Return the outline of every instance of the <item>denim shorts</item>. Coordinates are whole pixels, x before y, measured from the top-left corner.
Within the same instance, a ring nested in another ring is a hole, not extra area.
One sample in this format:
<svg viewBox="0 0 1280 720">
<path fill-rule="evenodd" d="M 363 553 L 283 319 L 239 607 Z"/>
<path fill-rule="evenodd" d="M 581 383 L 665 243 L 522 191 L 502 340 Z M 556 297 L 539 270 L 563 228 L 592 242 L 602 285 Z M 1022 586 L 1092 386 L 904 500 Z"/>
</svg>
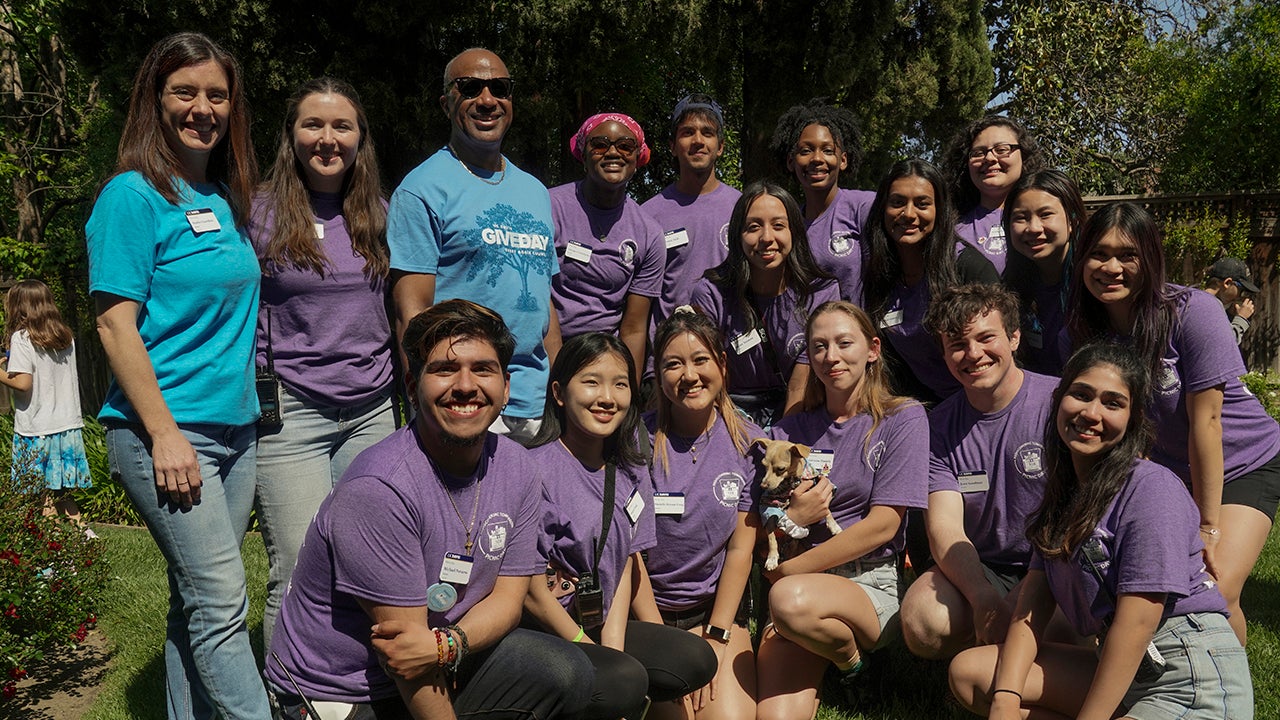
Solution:
<svg viewBox="0 0 1280 720">
<path fill-rule="evenodd" d="M 1166 661 L 1167 667 L 1163 675 L 1151 683 L 1133 683 L 1121 704 L 1127 715 L 1140 720 L 1252 720 L 1254 713 L 1253 689 L 1245 649 L 1240 645 L 1225 616 L 1217 613 L 1194 613 L 1166 619 L 1154 635 L 1153 642 Z"/>
<path fill-rule="evenodd" d="M 880 628 L 882 632 L 892 617 L 899 611 L 902 589 L 898 572 L 896 555 L 878 560 L 855 560 L 830 569 L 825 572 L 849 578 L 859 585 L 866 594 L 875 608 Z"/>
</svg>

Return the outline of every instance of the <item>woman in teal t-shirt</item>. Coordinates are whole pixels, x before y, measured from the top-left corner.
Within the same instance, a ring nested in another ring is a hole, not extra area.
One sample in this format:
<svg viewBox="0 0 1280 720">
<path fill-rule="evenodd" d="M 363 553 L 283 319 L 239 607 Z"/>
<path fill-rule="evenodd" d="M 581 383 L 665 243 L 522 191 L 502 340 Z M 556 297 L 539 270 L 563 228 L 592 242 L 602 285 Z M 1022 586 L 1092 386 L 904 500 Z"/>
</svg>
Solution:
<svg viewBox="0 0 1280 720">
<path fill-rule="evenodd" d="M 259 273 L 255 254 L 243 230 L 256 172 L 239 69 L 235 59 L 202 34 L 183 33 L 164 38 L 151 49 L 134 81 L 115 174 L 101 190 L 86 228 L 90 265 L 90 290 L 96 300 L 98 329 L 114 376 L 100 417 L 106 426 L 112 473 L 119 478 L 167 560 L 171 590 L 165 651 L 169 717 L 266 719 L 271 713 L 248 639 L 245 577 L 239 551 L 253 502 L 257 400 L 254 392 L 253 355 Z"/>
</svg>

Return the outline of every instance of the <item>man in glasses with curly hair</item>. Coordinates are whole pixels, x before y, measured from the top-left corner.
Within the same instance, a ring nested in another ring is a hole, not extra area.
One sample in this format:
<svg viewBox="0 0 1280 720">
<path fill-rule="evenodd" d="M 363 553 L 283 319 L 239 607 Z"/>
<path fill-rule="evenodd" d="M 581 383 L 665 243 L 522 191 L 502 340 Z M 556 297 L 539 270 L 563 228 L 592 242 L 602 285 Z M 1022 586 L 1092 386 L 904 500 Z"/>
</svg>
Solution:
<svg viewBox="0 0 1280 720">
<path fill-rule="evenodd" d="M 549 196 L 541 182 L 513 165 L 500 151 L 513 117 L 514 83 L 504 62 L 491 51 L 472 47 L 453 58 L 445 68 L 440 106 L 452 125 L 449 143 L 408 174 L 391 198 L 387 228 L 397 320 L 397 336 L 401 339 L 408 320 L 435 304 L 451 298 L 464 298 L 498 311 L 516 337 L 515 352 L 508 369 L 511 374 L 511 401 L 492 429 L 525 443 L 536 434 L 543 409 L 549 357 L 559 346 L 559 328 L 550 296 L 551 277 L 558 271 Z"/>
</svg>

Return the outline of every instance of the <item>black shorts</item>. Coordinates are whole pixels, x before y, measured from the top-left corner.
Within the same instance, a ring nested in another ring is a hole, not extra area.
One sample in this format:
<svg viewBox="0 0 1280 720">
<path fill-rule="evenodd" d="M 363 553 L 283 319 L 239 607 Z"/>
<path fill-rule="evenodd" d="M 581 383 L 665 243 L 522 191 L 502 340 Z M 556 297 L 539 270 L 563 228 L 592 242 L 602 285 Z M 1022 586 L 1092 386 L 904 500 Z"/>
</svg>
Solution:
<svg viewBox="0 0 1280 720">
<path fill-rule="evenodd" d="M 1260 467 L 1224 485 L 1222 495 L 1222 505 L 1241 505 L 1254 508 L 1262 512 L 1274 522 L 1280 497 L 1280 454 L 1279 454 Z"/>
</svg>

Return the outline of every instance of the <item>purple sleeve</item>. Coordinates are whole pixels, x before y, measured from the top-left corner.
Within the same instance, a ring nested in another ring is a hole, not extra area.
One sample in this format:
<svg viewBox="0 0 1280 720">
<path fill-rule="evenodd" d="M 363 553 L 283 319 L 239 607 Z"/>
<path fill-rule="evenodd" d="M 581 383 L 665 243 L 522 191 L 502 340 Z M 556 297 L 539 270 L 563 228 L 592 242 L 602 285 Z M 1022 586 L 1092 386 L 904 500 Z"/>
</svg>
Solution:
<svg viewBox="0 0 1280 720">
<path fill-rule="evenodd" d="M 1142 491 L 1127 493 L 1126 502 L 1120 510 L 1113 547 L 1119 572 L 1116 581 L 1116 593 L 1168 593 L 1183 596 L 1188 594 L 1188 579 L 1191 575 L 1188 558 L 1198 563 L 1199 548 L 1188 547 L 1189 528 L 1197 527 L 1198 519 L 1190 516 L 1187 510 L 1194 505 L 1185 496 L 1181 481 L 1169 470 L 1153 463 L 1139 463 L 1135 467 L 1130 483 L 1140 484 Z M 1145 481 L 1135 476 L 1140 473 L 1146 473 Z"/>
<path fill-rule="evenodd" d="M 880 457 L 870 498 L 870 505 L 916 508 L 927 508 L 928 472 L 928 422 L 923 406 L 913 403 L 898 409 L 896 413 L 886 418 L 878 435 L 880 443 L 885 443 Z"/>
<path fill-rule="evenodd" d="M 635 272 L 628 293 L 655 299 L 661 295 L 666 260 L 665 241 L 661 227 L 646 214 L 640 212 L 637 205 L 636 213 L 643 222 L 646 244 L 642 257 L 637 260 Z"/>
<path fill-rule="evenodd" d="M 1227 349 L 1235 347 L 1235 337 L 1221 303 L 1211 295 L 1198 289 L 1191 289 L 1187 304 L 1174 333 L 1174 340 L 1179 351 L 1179 371 L 1185 392 L 1196 392 L 1215 386 L 1244 374 L 1246 369 L 1239 353 Z"/>
<path fill-rule="evenodd" d="M 428 576 L 423 555 L 422 539 L 418 526 L 419 516 L 414 507 L 383 481 L 372 476 L 345 478 L 330 501 L 329 517 L 342 519 L 331 523 L 329 540 L 332 548 L 334 581 L 337 590 L 372 602 L 398 606 L 426 605 L 425 585 L 406 581 L 411 578 L 424 578 Z M 370 520 L 369 508 L 378 508 L 377 521 Z"/>
<path fill-rule="evenodd" d="M 724 332 L 727 328 L 728 323 L 724 318 L 722 298 L 718 288 L 707 278 L 703 278 L 698 281 L 691 298 L 691 305 L 699 309 L 717 325 Z"/>
<path fill-rule="evenodd" d="M 543 502 L 542 488 L 545 481 L 545 472 L 534 464 L 536 481 L 529 483 L 524 501 L 519 504 L 518 515 L 512 537 L 507 543 L 507 550 L 504 555 L 498 574 L 502 576 L 525 576 L 541 574 L 546 567 L 547 559 L 546 554 L 540 542 L 543 535 L 541 526 Z M 520 457 L 526 457 L 522 447 Z"/>
</svg>

